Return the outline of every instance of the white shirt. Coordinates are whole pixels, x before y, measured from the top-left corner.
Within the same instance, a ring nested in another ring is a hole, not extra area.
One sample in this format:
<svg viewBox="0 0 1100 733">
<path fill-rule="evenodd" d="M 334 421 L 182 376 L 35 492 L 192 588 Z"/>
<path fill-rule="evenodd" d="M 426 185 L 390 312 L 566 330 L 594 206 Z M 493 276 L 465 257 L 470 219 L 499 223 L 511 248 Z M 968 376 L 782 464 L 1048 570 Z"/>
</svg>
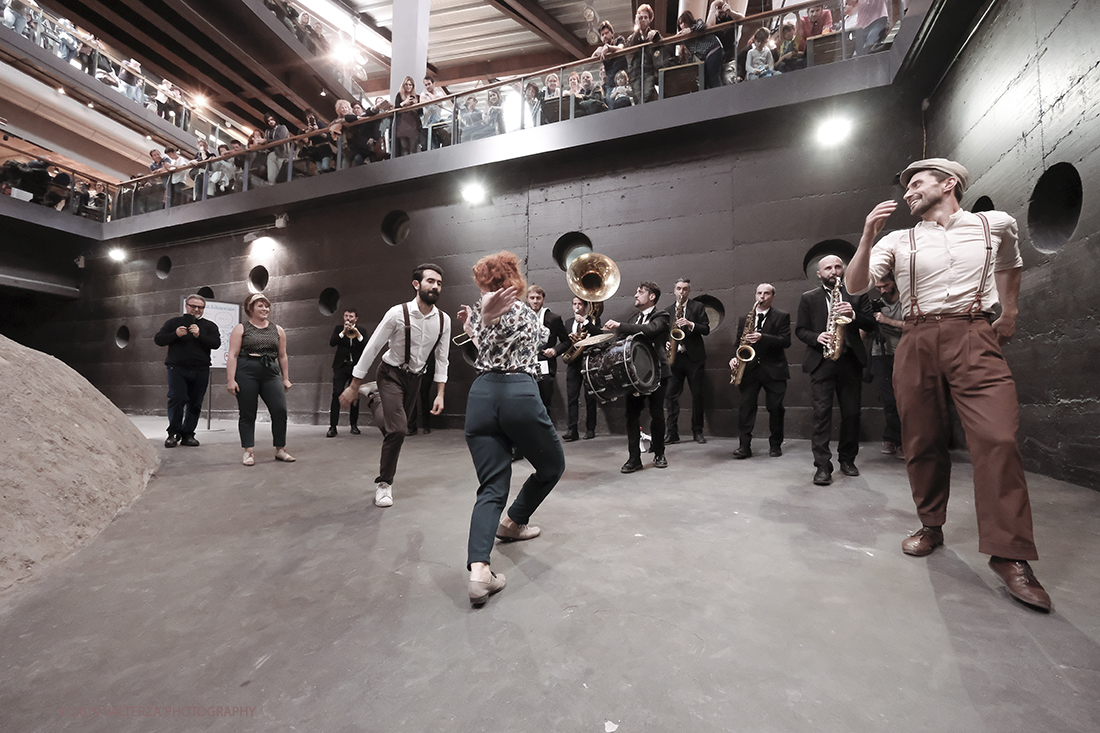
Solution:
<svg viewBox="0 0 1100 733">
<path fill-rule="evenodd" d="M 917 248 L 914 266 L 918 307 L 923 314 L 962 314 L 968 311 L 980 286 L 982 311 L 988 312 L 999 300 L 993 273 L 1022 267 L 1023 263 L 1018 244 L 1016 220 L 1005 212 L 989 211 L 984 213 L 990 225 L 993 256 L 985 283 L 979 283 L 986 258 L 986 247 L 982 224 L 977 215 L 961 209 L 951 216 L 945 229 L 935 222 L 921 221 L 914 228 Z M 910 316 L 911 291 L 909 229 L 888 233 L 873 247 L 870 257 L 870 280 L 865 292 L 888 272 L 893 271 L 905 314 Z"/>
<path fill-rule="evenodd" d="M 439 344 L 435 352 L 436 365 L 434 375 L 434 382 L 447 382 L 448 360 L 451 325 L 449 317 L 444 316 L 442 339 L 440 335 L 438 310 L 434 305 L 427 315 L 421 314 L 416 298 L 408 303 L 411 341 L 409 369 L 414 372 L 422 372 L 433 347 L 438 339 Z M 401 305 L 395 305 L 388 310 L 368 341 L 360 358 L 352 372 L 355 378 L 364 379 L 382 348 L 387 345 L 389 349 L 382 357 L 383 362 L 393 367 L 402 367 L 405 356 L 404 318 Z"/>
</svg>

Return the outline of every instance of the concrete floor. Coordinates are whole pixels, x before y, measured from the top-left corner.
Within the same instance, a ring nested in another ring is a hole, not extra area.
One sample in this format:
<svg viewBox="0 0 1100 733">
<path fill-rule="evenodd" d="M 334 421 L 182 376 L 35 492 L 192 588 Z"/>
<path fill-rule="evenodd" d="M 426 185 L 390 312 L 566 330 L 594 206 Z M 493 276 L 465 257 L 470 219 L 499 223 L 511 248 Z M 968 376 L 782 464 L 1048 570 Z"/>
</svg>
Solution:
<svg viewBox="0 0 1100 733">
<path fill-rule="evenodd" d="M 85 549 L 29 585 L 0 597 L 0 731 L 612 731 L 892 731 L 1100 731 L 1100 493 L 1029 475 L 1040 553 L 1035 569 L 1054 599 L 1055 613 L 1040 615 L 1012 601 L 977 551 L 969 464 L 959 464 L 946 546 L 925 560 L 902 555 L 899 542 L 916 524 L 902 464 L 865 443 L 860 477 L 813 488 L 808 443 L 794 440 L 780 459 L 731 460 L 732 440 L 669 447 L 670 469 L 620 475 L 626 443 L 619 435 L 566 445 L 567 475 L 534 518 L 545 534 L 534 541 L 497 547 L 493 569 L 506 573 L 509 586 L 479 611 L 468 606 L 464 565 L 468 518 L 477 485 L 461 432 L 441 431 L 407 440 L 391 509 L 372 504 L 380 435 L 373 429 L 325 440 L 323 427 L 291 426 L 289 447 L 301 460 L 292 465 L 274 463 L 265 447 L 255 468 L 242 467 L 233 423 L 215 423 L 216 432 L 199 432 L 202 448 L 163 450 L 164 464 L 144 496 Z M 134 418 L 152 440 L 162 441 L 162 419 Z"/>
</svg>

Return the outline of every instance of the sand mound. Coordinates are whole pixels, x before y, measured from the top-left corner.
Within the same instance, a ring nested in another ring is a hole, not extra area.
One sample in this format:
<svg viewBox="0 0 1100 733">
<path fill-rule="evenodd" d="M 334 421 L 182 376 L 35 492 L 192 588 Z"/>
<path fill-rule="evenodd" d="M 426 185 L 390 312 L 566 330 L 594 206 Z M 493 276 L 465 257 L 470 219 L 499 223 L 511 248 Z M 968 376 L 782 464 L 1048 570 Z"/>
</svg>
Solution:
<svg viewBox="0 0 1100 733">
<path fill-rule="evenodd" d="M 78 373 L 55 358 L 27 348 L 0 335 L 0 589 L 4 589 L 68 555 L 94 538 L 120 510 L 128 506 L 143 490 L 160 461 L 156 449 L 120 410 Z"/>
</svg>

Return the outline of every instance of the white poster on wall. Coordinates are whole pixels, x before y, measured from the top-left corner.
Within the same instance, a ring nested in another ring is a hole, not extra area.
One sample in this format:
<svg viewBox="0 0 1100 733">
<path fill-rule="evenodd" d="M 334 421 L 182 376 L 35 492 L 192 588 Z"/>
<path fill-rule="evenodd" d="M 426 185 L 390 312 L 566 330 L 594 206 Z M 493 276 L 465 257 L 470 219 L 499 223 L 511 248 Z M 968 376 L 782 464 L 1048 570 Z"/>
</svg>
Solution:
<svg viewBox="0 0 1100 733">
<path fill-rule="evenodd" d="M 226 368 L 231 330 L 240 322 L 240 305 L 235 303 L 229 303 L 207 300 L 203 318 L 212 322 L 218 327 L 221 338 L 221 344 L 220 348 L 211 352 L 211 368 Z"/>
</svg>

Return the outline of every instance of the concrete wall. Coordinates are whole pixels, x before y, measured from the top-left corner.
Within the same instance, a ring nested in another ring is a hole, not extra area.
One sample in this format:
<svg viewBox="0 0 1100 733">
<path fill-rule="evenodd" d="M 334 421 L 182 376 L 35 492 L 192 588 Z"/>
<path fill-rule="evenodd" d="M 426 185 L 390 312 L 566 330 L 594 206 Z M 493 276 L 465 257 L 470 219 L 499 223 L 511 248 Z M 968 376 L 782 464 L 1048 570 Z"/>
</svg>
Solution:
<svg viewBox="0 0 1100 733">
<path fill-rule="evenodd" d="M 1096 33 L 1100 12 L 1096 4 L 1061 0 L 1033 4 L 1024 0 L 1001 0 L 930 101 L 928 154 L 953 156 L 968 167 L 973 181 L 963 204 L 968 207 L 980 196 L 989 196 L 996 208 L 1012 213 L 1019 222 L 1024 271 L 1017 336 L 1004 352 L 1016 376 L 1021 408 L 1021 443 L 1029 469 L 1089 486 L 1100 488 L 1100 394 L 1095 377 L 1100 349 L 1100 300 L 1098 254 L 1100 222 L 1100 112 L 1095 103 L 1100 86 L 1100 48 Z M 1080 220 L 1066 243 L 1054 253 L 1036 249 L 1028 212 L 1030 198 L 1040 175 L 1059 162 L 1073 164 L 1084 183 Z"/>
</svg>

